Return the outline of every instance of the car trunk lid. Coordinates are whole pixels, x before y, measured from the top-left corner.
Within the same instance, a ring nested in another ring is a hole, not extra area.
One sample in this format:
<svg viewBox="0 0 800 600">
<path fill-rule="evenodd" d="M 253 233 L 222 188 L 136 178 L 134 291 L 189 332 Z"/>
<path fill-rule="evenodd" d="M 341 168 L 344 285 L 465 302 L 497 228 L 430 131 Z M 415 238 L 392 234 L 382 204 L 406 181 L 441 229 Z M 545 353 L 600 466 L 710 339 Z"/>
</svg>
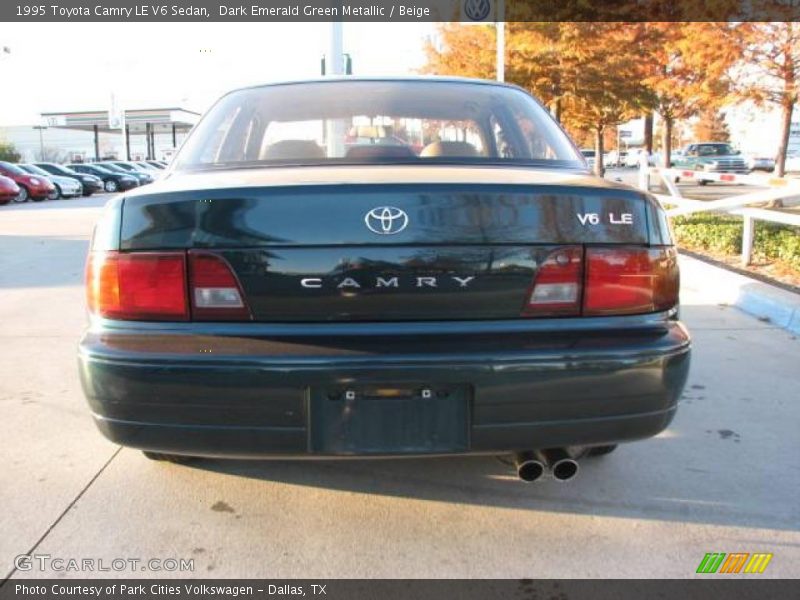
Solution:
<svg viewBox="0 0 800 600">
<path fill-rule="evenodd" d="M 571 185 L 549 181 L 537 185 L 441 182 L 376 184 L 253 185 L 196 189 L 173 189 L 134 196 L 125 200 L 121 229 L 120 251 L 186 250 L 220 256 L 232 268 L 254 321 L 357 321 L 519 318 L 530 296 L 533 280 L 550 258 L 588 246 L 648 246 L 651 208 L 645 197 L 634 191 L 581 178 Z"/>
</svg>

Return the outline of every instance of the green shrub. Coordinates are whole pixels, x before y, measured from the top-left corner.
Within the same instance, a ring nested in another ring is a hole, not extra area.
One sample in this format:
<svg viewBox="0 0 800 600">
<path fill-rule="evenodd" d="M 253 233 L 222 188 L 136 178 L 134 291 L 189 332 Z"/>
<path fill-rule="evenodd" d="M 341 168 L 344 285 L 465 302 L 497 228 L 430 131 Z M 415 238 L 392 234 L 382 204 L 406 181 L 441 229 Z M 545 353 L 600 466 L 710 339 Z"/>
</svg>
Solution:
<svg viewBox="0 0 800 600">
<path fill-rule="evenodd" d="M 20 153 L 18 152 L 13 144 L 6 142 L 0 141 L 0 160 L 14 163 L 19 161 L 21 157 Z"/>
<path fill-rule="evenodd" d="M 742 249 L 742 218 L 737 216 L 710 214 L 701 214 L 673 218 L 673 228 L 678 244 L 691 248 L 704 249 L 730 255 L 740 254 Z M 795 227 L 761 221 L 756 221 L 754 248 L 753 253 L 756 258 L 782 261 L 800 271 L 800 227 Z"/>
</svg>

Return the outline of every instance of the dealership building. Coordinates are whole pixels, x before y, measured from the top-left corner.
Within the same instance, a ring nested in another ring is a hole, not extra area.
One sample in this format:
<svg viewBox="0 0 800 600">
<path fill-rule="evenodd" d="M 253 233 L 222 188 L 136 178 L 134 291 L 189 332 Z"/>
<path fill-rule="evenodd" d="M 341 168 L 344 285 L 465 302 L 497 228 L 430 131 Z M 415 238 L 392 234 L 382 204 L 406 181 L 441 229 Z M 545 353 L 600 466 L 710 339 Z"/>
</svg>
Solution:
<svg viewBox="0 0 800 600">
<path fill-rule="evenodd" d="M 199 113 L 178 107 L 125 110 L 124 115 L 110 116 L 108 111 L 49 112 L 41 114 L 41 121 L 39 125 L 0 127 L 0 140 L 12 143 L 22 156 L 22 161 L 73 162 L 118 159 L 138 160 L 149 159 L 168 160 L 200 117 Z"/>
</svg>

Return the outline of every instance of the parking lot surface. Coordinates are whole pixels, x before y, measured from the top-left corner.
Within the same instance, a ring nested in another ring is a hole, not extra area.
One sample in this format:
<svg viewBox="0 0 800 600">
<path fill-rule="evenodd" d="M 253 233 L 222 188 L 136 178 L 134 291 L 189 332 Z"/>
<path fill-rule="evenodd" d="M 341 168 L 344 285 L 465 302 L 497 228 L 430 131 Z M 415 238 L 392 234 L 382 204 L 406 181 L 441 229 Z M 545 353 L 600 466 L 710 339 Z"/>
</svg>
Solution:
<svg viewBox="0 0 800 600">
<path fill-rule="evenodd" d="M 655 439 L 623 446 L 610 456 L 583 461 L 579 476 L 564 485 L 552 480 L 530 485 L 519 482 L 508 467 L 491 457 L 354 461 L 198 461 L 188 466 L 153 463 L 134 450 L 117 448 L 95 430 L 78 384 L 75 351 L 84 322 L 82 270 L 92 226 L 107 196 L 95 198 L 0 207 L 0 405 L 2 412 L 0 443 L 4 464 L 0 474 L 0 575 L 4 577 L 84 576 L 305 577 L 691 577 L 706 552 L 769 552 L 775 555 L 762 577 L 800 577 L 800 401 L 800 341 L 787 332 L 716 303 L 703 284 L 708 265 L 684 258 L 682 316 L 694 335 L 693 366 L 681 407 L 671 427 Z M 194 572 L 150 572 L 138 570 L 98 573 L 14 569 L 14 557 L 28 552 L 67 559 L 194 559 Z"/>
</svg>

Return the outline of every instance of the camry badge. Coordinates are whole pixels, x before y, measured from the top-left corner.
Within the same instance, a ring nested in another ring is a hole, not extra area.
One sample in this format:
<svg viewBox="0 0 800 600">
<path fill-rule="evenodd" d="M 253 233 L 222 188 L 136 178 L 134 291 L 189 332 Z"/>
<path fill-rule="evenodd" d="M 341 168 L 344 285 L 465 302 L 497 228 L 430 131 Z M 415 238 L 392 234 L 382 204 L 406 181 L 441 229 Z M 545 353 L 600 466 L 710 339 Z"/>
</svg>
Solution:
<svg viewBox="0 0 800 600">
<path fill-rule="evenodd" d="M 390 206 L 382 206 L 371 209 L 365 216 L 365 223 L 368 229 L 374 233 L 381 235 L 390 235 L 399 233 L 407 227 L 409 219 L 407 214 L 402 210 L 398 208 Z"/>
</svg>

